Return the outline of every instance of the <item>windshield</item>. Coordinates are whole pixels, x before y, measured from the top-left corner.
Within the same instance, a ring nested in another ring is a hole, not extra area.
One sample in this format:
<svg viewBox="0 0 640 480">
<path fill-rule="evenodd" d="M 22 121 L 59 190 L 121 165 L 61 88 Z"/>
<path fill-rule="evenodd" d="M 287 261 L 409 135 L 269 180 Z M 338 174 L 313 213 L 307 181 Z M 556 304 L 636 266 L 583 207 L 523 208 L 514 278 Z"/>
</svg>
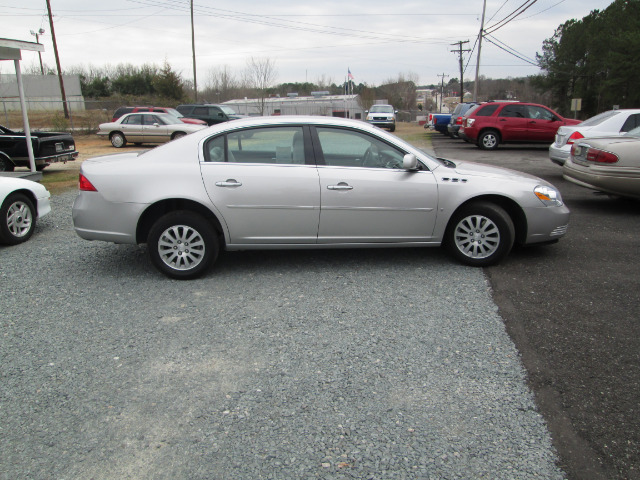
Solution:
<svg viewBox="0 0 640 480">
<path fill-rule="evenodd" d="M 620 111 L 612 110 L 611 111 L 607 111 L 590 118 L 586 120 L 579 125 L 583 126 L 593 126 L 598 125 L 604 121 L 620 113 Z"/>
<path fill-rule="evenodd" d="M 220 105 L 219 107 L 225 114 L 230 115 L 237 115 L 237 114 L 233 109 L 229 107 L 224 105 Z"/>
<path fill-rule="evenodd" d="M 371 107 L 370 112 L 375 113 L 394 113 L 393 107 L 389 105 L 375 105 Z"/>
<path fill-rule="evenodd" d="M 167 125 L 182 124 L 183 122 L 177 117 L 171 114 L 167 113 L 160 115 L 157 117 L 161 118 L 162 122 Z"/>
</svg>

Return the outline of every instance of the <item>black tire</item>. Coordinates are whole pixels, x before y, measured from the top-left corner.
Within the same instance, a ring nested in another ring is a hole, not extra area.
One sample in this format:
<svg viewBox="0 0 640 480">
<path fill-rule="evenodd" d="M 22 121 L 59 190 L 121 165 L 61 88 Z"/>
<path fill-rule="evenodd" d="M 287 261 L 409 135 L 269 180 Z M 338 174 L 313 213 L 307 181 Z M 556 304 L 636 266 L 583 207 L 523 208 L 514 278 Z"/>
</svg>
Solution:
<svg viewBox="0 0 640 480">
<path fill-rule="evenodd" d="M 488 202 L 477 202 L 464 207 L 453 215 L 446 230 L 444 242 L 447 249 L 456 259 L 463 263 L 471 266 L 484 267 L 496 264 L 506 257 L 513 247 L 515 236 L 515 228 L 512 220 L 506 211 L 499 206 Z"/>
<path fill-rule="evenodd" d="M 14 171 L 15 167 L 15 165 L 7 158 L 2 157 L 4 156 L 0 156 L 0 172 L 10 172 Z"/>
<path fill-rule="evenodd" d="M 37 216 L 36 210 L 31 200 L 25 195 L 21 193 L 14 193 L 7 197 L 0 208 L 0 242 L 9 245 L 15 245 L 27 241 L 32 235 L 35 228 Z"/>
<path fill-rule="evenodd" d="M 176 140 L 182 138 L 186 136 L 186 133 L 182 132 L 176 132 L 172 135 L 171 140 Z"/>
<path fill-rule="evenodd" d="M 395 125 L 393 127 L 392 125 L 389 129 L 390 132 L 394 132 L 396 128 Z"/>
<path fill-rule="evenodd" d="M 153 225 L 148 235 L 148 248 L 151 260 L 155 267 L 167 276 L 177 279 L 193 279 L 203 274 L 217 258 L 219 250 L 219 242 L 213 226 L 203 217 L 190 211 L 175 211 L 167 214 L 158 219 Z"/>
<path fill-rule="evenodd" d="M 493 130 L 489 130 L 482 133 L 478 139 L 478 145 L 481 149 L 486 150 L 493 150 L 497 149 L 500 142 L 500 138 L 499 133 Z"/>
<path fill-rule="evenodd" d="M 125 137 L 122 133 L 119 132 L 115 132 L 110 135 L 110 140 L 112 144 L 113 147 L 118 148 L 122 148 L 126 146 L 127 142 L 126 138 Z"/>
<path fill-rule="evenodd" d="M 46 164 L 42 164 L 40 165 L 36 165 L 36 170 L 38 171 L 42 171 L 50 165 Z"/>
</svg>

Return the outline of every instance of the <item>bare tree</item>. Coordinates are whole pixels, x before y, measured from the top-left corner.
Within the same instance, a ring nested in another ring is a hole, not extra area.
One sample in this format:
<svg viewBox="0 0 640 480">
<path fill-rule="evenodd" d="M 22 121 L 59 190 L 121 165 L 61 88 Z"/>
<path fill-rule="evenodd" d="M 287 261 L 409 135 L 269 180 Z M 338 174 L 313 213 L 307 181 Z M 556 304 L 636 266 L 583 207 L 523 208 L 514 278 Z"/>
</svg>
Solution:
<svg viewBox="0 0 640 480">
<path fill-rule="evenodd" d="M 267 96 L 267 89 L 274 84 L 277 74 L 275 67 L 275 61 L 268 58 L 257 58 L 251 57 L 247 62 L 245 73 L 245 83 L 251 88 L 255 90 L 259 101 L 259 106 L 260 114 L 264 116 L 265 110 L 265 100 Z"/>
<path fill-rule="evenodd" d="M 206 98 L 215 98 L 216 103 L 234 98 L 240 86 L 240 82 L 232 73 L 227 65 L 221 67 L 217 67 L 209 70 L 208 76 L 205 83 L 204 96 Z"/>
</svg>

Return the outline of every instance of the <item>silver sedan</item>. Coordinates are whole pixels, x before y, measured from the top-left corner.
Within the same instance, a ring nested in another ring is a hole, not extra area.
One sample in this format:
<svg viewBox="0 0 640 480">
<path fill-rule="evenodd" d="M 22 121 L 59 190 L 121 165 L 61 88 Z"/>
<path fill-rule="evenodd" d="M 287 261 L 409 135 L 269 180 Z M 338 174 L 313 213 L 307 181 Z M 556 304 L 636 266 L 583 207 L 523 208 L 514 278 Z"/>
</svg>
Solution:
<svg viewBox="0 0 640 480">
<path fill-rule="evenodd" d="M 567 180 L 584 187 L 598 191 L 630 198 L 640 199 L 640 126 L 621 136 L 586 138 L 576 141 L 571 150 L 571 155 L 563 167 L 563 177 Z"/>
<path fill-rule="evenodd" d="M 186 124 L 172 114 L 148 112 L 139 112 L 123 115 L 114 122 L 100 124 L 97 134 L 108 137 L 114 147 L 119 148 L 125 147 L 128 141 L 138 145 L 150 143 L 163 143 L 180 138 L 194 132 L 204 129 L 207 125 L 198 125 Z"/>
<path fill-rule="evenodd" d="M 147 243 L 152 263 L 169 277 L 187 279 L 201 275 L 215 260 L 220 250 L 321 248 L 445 246 L 455 258 L 471 266 L 487 266 L 498 262 L 508 254 L 514 244 L 537 244 L 554 242 L 566 233 L 570 213 L 557 190 L 544 180 L 514 171 L 484 165 L 433 158 L 391 134 L 363 122 L 325 117 L 281 116 L 239 120 L 214 126 L 153 150 L 95 158 L 83 162 L 80 173 L 80 190 L 73 207 L 73 220 L 76 233 L 84 239 L 133 244 Z"/>
</svg>

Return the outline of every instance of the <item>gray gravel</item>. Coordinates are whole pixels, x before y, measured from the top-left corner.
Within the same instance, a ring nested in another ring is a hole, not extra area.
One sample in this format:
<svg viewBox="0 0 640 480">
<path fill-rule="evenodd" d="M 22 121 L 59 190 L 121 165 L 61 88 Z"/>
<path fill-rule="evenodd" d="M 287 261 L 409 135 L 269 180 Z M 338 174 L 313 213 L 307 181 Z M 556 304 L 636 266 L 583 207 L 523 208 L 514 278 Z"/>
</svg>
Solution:
<svg viewBox="0 0 640 480">
<path fill-rule="evenodd" d="M 0 247 L 1 320 L 0 446 L 1 478 L 94 479 L 108 478 L 271 479 L 563 479 L 544 421 L 535 408 L 516 349 L 506 334 L 481 270 L 456 265 L 439 249 L 226 253 L 207 277 L 191 282 L 170 281 L 151 268 L 144 248 L 83 241 L 73 233 L 70 213 L 74 192 L 53 197 L 53 213 L 41 220 L 31 241 L 12 248 Z"/>
</svg>

